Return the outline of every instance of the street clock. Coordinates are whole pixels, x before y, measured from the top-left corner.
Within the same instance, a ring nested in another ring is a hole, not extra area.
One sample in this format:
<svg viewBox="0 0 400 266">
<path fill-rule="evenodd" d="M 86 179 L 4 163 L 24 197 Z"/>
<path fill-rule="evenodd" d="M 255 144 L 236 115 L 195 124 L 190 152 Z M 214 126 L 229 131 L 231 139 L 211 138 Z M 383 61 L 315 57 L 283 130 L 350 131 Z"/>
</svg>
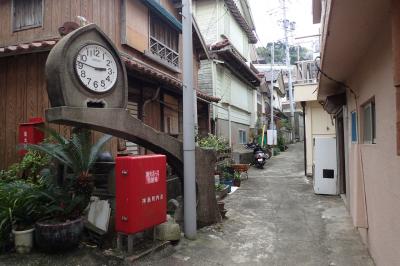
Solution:
<svg viewBox="0 0 400 266">
<path fill-rule="evenodd" d="M 103 33 L 99 27 L 94 24 L 90 24 L 79 28 L 64 36 L 54 47 L 49 54 L 46 64 L 47 88 L 50 101 L 52 107 L 63 106 L 97 108 L 126 108 L 127 100 L 127 80 L 125 67 L 119 56 L 118 51 L 110 39 Z"/>
<path fill-rule="evenodd" d="M 106 48 L 98 44 L 88 44 L 80 49 L 75 59 L 75 68 L 76 74 L 83 86 L 85 86 L 90 92 L 103 93 L 107 92 L 111 90 L 115 84 L 117 80 L 118 71 L 116 61 L 109 50 Z"/>
</svg>

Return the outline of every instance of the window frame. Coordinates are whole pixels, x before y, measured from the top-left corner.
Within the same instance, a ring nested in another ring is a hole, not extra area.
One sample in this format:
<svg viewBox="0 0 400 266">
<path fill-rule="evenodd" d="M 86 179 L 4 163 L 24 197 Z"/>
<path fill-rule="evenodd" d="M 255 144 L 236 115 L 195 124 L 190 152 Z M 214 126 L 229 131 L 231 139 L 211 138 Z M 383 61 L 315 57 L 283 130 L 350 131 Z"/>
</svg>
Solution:
<svg viewBox="0 0 400 266">
<path fill-rule="evenodd" d="M 244 129 L 240 129 L 238 130 L 239 136 L 239 144 L 246 144 L 247 142 L 247 131 Z M 242 137 L 241 133 L 243 133 L 244 137 L 244 142 L 242 142 Z"/>
<path fill-rule="evenodd" d="M 15 26 L 16 19 L 15 18 L 15 10 L 14 12 L 15 7 L 15 3 L 13 3 L 17 0 L 12 0 L 11 3 L 11 21 L 12 19 L 11 26 L 11 31 L 13 32 L 17 32 L 31 29 L 43 27 L 44 17 L 44 0 L 40 0 L 41 2 L 41 9 L 40 20 L 40 24 L 37 24 L 26 26 L 16 29 Z"/>
<path fill-rule="evenodd" d="M 367 101 L 363 104 L 361 105 L 362 111 L 362 125 L 361 123 L 362 131 L 362 143 L 365 144 L 376 144 L 376 111 L 375 100 L 376 99 L 372 98 L 371 99 Z M 366 117 L 365 113 L 368 106 L 371 110 L 370 112 L 371 122 L 371 140 L 367 140 L 366 137 Z"/>
<path fill-rule="evenodd" d="M 148 45 L 149 45 L 147 50 L 145 50 L 144 54 L 151 59 L 173 71 L 176 73 L 181 73 L 181 64 L 180 60 L 181 55 L 179 51 L 180 49 L 180 35 L 181 33 L 163 21 L 163 20 L 160 16 L 153 12 L 149 10 L 148 19 L 149 26 L 148 33 Z M 176 50 L 172 47 L 152 34 L 152 16 L 157 20 L 162 23 L 163 28 L 168 28 L 170 32 L 175 32 L 177 41 Z M 162 58 L 159 54 L 152 52 L 152 43 L 153 41 L 160 44 L 167 49 L 171 50 L 175 55 L 172 57 L 176 56 L 177 64 L 170 62 L 164 58 Z"/>
<path fill-rule="evenodd" d="M 358 123 L 357 112 L 358 111 L 354 110 L 350 113 L 350 118 L 351 138 L 351 142 L 354 144 L 358 142 Z"/>
</svg>

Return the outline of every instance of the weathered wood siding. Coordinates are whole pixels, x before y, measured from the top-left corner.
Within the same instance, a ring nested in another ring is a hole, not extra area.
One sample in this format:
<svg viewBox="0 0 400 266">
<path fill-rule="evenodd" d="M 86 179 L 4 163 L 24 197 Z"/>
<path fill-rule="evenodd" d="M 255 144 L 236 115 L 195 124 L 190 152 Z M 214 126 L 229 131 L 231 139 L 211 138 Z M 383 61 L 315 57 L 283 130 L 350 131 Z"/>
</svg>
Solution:
<svg viewBox="0 0 400 266">
<path fill-rule="evenodd" d="M 75 16 L 84 16 L 89 22 L 93 22 L 100 26 L 105 33 L 116 43 L 119 43 L 119 24 L 120 0 L 44 0 L 43 19 L 43 26 L 36 28 L 13 32 L 12 27 L 11 7 L 12 1 L 2 0 L 0 3 L 0 46 L 10 45 L 18 43 L 28 42 L 58 37 L 58 28 L 66 21 L 77 21 Z"/>
<path fill-rule="evenodd" d="M 3 169 L 15 162 L 19 159 L 16 147 L 18 143 L 18 123 L 27 122 L 29 118 L 36 117 L 44 117 L 45 110 L 50 107 L 46 89 L 46 84 L 44 71 L 44 67 L 48 53 L 36 53 L 34 54 L 28 54 L 12 57 L 0 58 L 0 169 Z M 69 127 L 51 124 L 51 127 L 67 136 L 69 135 Z M 107 145 L 106 149 L 115 153 L 116 149 L 116 140 L 114 140 Z"/>
<path fill-rule="evenodd" d="M 200 90 L 205 93 L 211 96 L 213 96 L 213 84 L 212 65 L 212 61 L 210 60 L 202 60 L 200 63 L 200 69 L 198 75 L 198 85 Z"/>
<path fill-rule="evenodd" d="M 135 38 L 135 34 L 129 36 L 132 46 L 121 44 L 121 23 L 123 7 L 122 0 L 44 0 L 43 11 L 43 26 L 14 32 L 12 30 L 11 0 L 0 0 L 0 47 L 54 38 L 59 38 L 58 29 L 65 21 L 77 21 L 76 16 L 83 16 L 90 22 L 96 23 L 110 38 L 115 44 L 119 50 L 177 78 L 181 78 L 181 74 L 172 71 L 144 55 L 142 50 L 149 46 L 144 40 L 148 40 L 148 19 L 140 19 L 140 23 L 134 24 L 135 32 L 142 34 L 141 38 Z M 49 107 L 44 71 L 47 52 L 31 54 L 19 55 L 8 57 L 0 57 L 0 165 L 0 169 L 4 168 L 17 161 L 18 157 L 16 150 L 18 124 L 36 116 L 44 117 L 44 110 Z M 145 112 L 144 122 L 158 130 L 163 130 L 162 107 L 158 101 L 148 103 Z M 148 17 L 147 7 L 141 4 L 139 0 L 127 0 L 134 8 L 134 12 L 143 12 L 143 18 Z M 140 86 L 143 93 L 140 97 L 142 101 L 153 97 L 157 85 L 149 81 L 153 87 L 149 90 Z M 176 17 L 180 18 L 171 0 L 161 0 L 160 3 Z M 70 134 L 67 126 L 50 125 L 66 135 Z M 106 148 L 115 154 L 118 142 L 114 139 Z M 178 116 L 180 133 L 182 130 L 182 116 L 180 112 Z M 198 72 L 198 63 L 195 59 L 194 66 L 194 73 Z M 144 102 L 138 102 L 140 110 Z M 180 52 L 182 46 L 181 35 L 180 37 Z M 179 109 L 182 109 L 181 102 L 179 100 Z M 137 17 L 130 18 L 138 21 Z M 180 98 L 179 93 L 175 97 Z"/>
</svg>

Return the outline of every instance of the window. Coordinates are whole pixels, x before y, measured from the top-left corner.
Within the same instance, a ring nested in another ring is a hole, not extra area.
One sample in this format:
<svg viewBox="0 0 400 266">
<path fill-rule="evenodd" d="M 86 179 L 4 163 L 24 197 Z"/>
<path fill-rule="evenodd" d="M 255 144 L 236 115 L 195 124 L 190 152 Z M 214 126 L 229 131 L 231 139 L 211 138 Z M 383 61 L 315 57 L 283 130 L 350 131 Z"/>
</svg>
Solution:
<svg viewBox="0 0 400 266">
<path fill-rule="evenodd" d="M 247 142 L 247 132 L 245 130 L 241 130 L 240 128 L 239 133 L 239 144 L 246 144 Z"/>
<path fill-rule="evenodd" d="M 178 52 L 179 42 L 179 33 L 154 14 L 151 14 L 150 19 L 150 49 L 151 53 L 174 67 L 179 67 L 179 56 Z"/>
<path fill-rule="evenodd" d="M 13 24 L 13 31 L 17 31 L 42 26 L 43 16 L 43 0 L 32 0 L 28 1 L 24 0 L 12 0 Z"/>
<path fill-rule="evenodd" d="M 354 143 L 356 143 L 358 138 L 357 125 L 357 114 L 354 110 L 352 113 L 351 111 L 351 141 Z"/>
<path fill-rule="evenodd" d="M 375 104 L 373 99 L 362 106 L 363 118 L 363 143 L 369 144 L 373 144 L 376 143 L 376 133 Z"/>
</svg>

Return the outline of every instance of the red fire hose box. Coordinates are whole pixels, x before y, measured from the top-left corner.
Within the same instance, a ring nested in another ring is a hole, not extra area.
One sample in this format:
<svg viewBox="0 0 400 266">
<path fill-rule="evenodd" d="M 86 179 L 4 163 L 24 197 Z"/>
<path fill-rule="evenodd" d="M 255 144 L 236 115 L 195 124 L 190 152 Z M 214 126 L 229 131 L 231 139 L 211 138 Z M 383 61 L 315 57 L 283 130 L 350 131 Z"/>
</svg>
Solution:
<svg viewBox="0 0 400 266">
<path fill-rule="evenodd" d="M 117 157 L 115 166 L 116 188 L 116 231 L 128 234 L 137 233 L 166 221 L 166 209 L 167 205 L 166 198 L 166 159 L 165 155 L 148 155 L 144 156 L 135 156 Z"/>
<path fill-rule="evenodd" d="M 37 144 L 43 141 L 44 139 L 44 132 L 43 132 L 36 127 L 44 124 L 44 120 L 43 119 L 39 117 L 34 117 L 36 118 L 30 118 L 28 122 L 19 124 L 19 144 L 24 145 L 22 146 L 26 147 L 26 144 Z M 25 155 L 27 151 L 26 149 L 20 149 L 19 152 L 20 155 Z"/>
</svg>

